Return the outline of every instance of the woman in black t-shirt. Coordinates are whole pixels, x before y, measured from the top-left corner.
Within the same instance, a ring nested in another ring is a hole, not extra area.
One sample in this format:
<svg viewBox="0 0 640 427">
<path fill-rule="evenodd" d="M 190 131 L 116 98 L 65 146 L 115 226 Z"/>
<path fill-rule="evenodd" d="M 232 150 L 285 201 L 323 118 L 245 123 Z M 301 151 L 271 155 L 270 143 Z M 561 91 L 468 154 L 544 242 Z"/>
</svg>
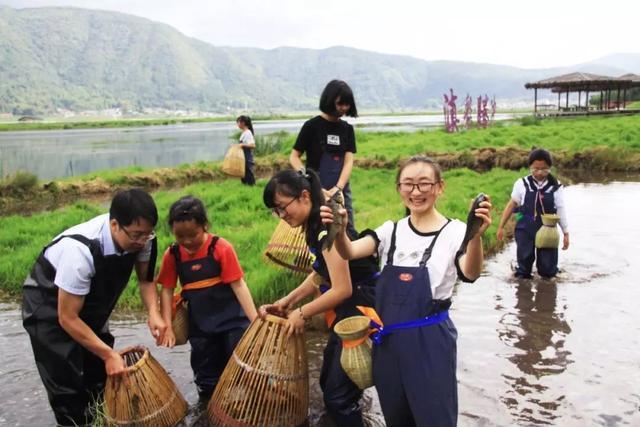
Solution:
<svg viewBox="0 0 640 427">
<path fill-rule="evenodd" d="M 320 208 L 325 202 L 325 195 L 321 187 L 320 180 L 312 169 L 304 173 L 288 170 L 277 173 L 267 184 L 263 196 L 265 205 L 292 227 L 303 226 L 309 248 L 317 256 L 313 266 L 314 271 L 295 289 L 275 303 L 260 307 L 260 315 L 271 313 L 287 317 L 288 333 L 304 331 L 305 321 L 317 314 L 330 311 L 336 311 L 330 325 L 331 331 L 324 353 L 320 382 L 327 410 L 335 424 L 339 426 L 363 426 L 359 402 L 362 392 L 347 376 L 339 363 L 342 347 L 341 340 L 333 331 L 334 324 L 343 318 L 361 314 L 356 306 L 373 306 L 375 299 L 375 283 L 378 269 L 377 260 L 372 257 L 351 261 L 343 260 L 334 248 L 322 249 L 327 233 L 320 219 Z M 322 283 L 326 290 L 318 298 L 292 309 L 298 302 L 314 294 L 318 283 Z"/>
<path fill-rule="evenodd" d="M 318 171 L 323 188 L 329 191 L 331 195 L 340 189 L 343 193 L 349 220 L 347 231 L 353 238 L 357 234 L 355 229 L 350 186 L 349 181 L 353 165 L 353 157 L 356 152 L 355 134 L 353 126 L 340 118 L 344 116 L 357 117 L 357 110 L 352 90 L 345 81 L 333 80 L 327 84 L 322 93 L 320 100 L 319 107 L 321 114 L 304 123 L 299 133 L 290 157 L 290 163 L 295 170 L 299 170 L 304 166 L 301 157 L 306 151 L 306 167 Z"/>
</svg>

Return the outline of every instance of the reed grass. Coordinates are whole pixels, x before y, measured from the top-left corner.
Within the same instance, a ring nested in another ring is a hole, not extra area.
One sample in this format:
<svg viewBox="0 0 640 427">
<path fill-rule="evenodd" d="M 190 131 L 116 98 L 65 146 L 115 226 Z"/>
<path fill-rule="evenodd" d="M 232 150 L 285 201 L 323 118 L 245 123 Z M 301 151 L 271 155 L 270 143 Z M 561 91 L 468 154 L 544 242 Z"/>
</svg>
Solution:
<svg viewBox="0 0 640 427">
<path fill-rule="evenodd" d="M 212 231 L 231 242 L 237 253 L 252 295 L 258 304 L 275 300 L 300 282 L 300 276 L 271 266 L 265 262 L 262 254 L 278 222 L 262 204 L 262 190 L 267 180 L 261 179 L 255 187 L 244 186 L 238 180 L 229 180 L 218 183 L 196 183 L 178 190 L 160 191 L 153 194 L 159 211 L 159 222 L 156 228 L 159 245 L 158 265 L 164 251 L 173 241 L 167 222 L 168 207 L 182 195 L 190 194 L 202 199 L 208 211 Z M 41 249 L 56 235 L 71 226 L 89 219 L 107 210 L 108 206 L 86 203 L 79 203 L 60 209 L 28 216 L 14 215 L 0 218 L 0 229 L 4 230 L 0 237 L 0 288 L 13 295 L 18 295 L 23 281 Z M 481 191 L 491 195 L 496 206 L 496 216 L 508 199 L 512 184 L 522 173 L 498 169 L 482 174 L 466 169 L 455 169 L 445 172 L 446 190 L 438 205 L 438 209 L 447 216 L 464 220 L 472 198 Z M 389 219 L 396 220 L 404 216 L 404 208 L 394 186 L 395 170 L 354 170 L 352 181 L 357 229 L 376 228 Z M 141 305 L 135 279 L 131 279 L 120 300 L 119 308 L 138 309 Z M 488 250 L 495 242 L 495 224 L 483 240 Z"/>
</svg>

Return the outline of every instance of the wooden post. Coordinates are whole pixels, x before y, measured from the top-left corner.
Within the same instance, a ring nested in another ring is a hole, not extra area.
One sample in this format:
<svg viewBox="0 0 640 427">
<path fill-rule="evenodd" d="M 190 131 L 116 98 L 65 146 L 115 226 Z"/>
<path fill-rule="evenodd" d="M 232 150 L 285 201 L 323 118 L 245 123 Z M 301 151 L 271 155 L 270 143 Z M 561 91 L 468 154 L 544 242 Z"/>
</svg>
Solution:
<svg viewBox="0 0 640 427">
<path fill-rule="evenodd" d="M 626 109 L 626 89 L 625 87 L 623 94 L 623 104 L 625 111 Z"/>
<path fill-rule="evenodd" d="M 581 105 L 581 92 L 579 89 L 578 94 L 579 94 L 578 103 L 578 109 L 580 109 Z"/>
<path fill-rule="evenodd" d="M 620 86 L 618 83 L 617 90 L 617 110 L 620 110 Z"/>
<path fill-rule="evenodd" d="M 565 106 L 568 110 L 568 105 L 569 89 L 566 93 L 566 104 Z"/>
<path fill-rule="evenodd" d="M 603 92 L 601 89 L 600 93 L 600 97 L 599 108 L 601 110 L 603 110 L 603 102 L 604 100 L 603 98 L 604 94 L 603 96 Z"/>
<path fill-rule="evenodd" d="M 558 111 L 560 111 L 560 101 L 561 93 L 559 90 L 558 95 Z"/>
<path fill-rule="evenodd" d="M 587 90 L 586 93 L 586 106 L 587 116 L 589 113 L 589 107 L 590 109 L 589 102 L 589 90 Z"/>
<path fill-rule="evenodd" d="M 534 116 L 537 115 L 537 88 L 534 88 Z"/>
</svg>

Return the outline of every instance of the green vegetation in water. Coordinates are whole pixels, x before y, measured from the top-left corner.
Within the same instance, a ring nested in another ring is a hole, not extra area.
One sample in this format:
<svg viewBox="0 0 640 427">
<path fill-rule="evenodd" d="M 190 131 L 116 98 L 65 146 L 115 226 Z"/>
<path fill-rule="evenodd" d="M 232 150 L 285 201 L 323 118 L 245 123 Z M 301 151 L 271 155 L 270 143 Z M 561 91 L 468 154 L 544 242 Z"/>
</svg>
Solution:
<svg viewBox="0 0 640 427">
<path fill-rule="evenodd" d="M 301 277 L 275 267 L 271 263 L 267 268 L 262 254 L 277 224 L 277 220 L 262 203 L 262 190 L 266 181 L 262 178 L 256 187 L 243 186 L 238 180 L 227 180 L 213 185 L 209 183 L 197 183 L 178 190 L 156 192 L 154 198 L 158 207 L 160 219 L 156 228 L 159 246 L 158 266 L 163 252 L 174 241 L 166 222 L 169 205 L 183 195 L 190 194 L 202 199 L 207 207 L 212 232 L 230 241 L 238 254 L 248 285 L 257 304 L 275 300 L 300 282 Z M 93 204 L 78 203 L 58 210 L 27 216 L 14 215 L 0 218 L 0 229 L 4 230 L 0 238 L 0 288 L 13 295 L 19 294 L 22 283 L 41 249 L 55 236 L 69 227 L 89 219 L 108 210 Z M 368 170 L 356 169 L 353 174 L 352 181 L 357 229 L 376 228 L 386 220 L 396 220 L 404 216 L 404 208 L 394 186 L 395 170 L 388 169 Z M 495 213 L 506 203 L 514 180 L 524 172 L 508 171 L 499 169 L 483 174 L 463 169 L 455 169 L 445 173 L 446 187 L 445 193 L 438 203 L 438 209 L 447 216 L 464 220 L 472 198 L 481 191 L 491 195 L 496 208 Z M 121 308 L 137 309 L 141 307 L 136 284 L 133 278 L 122 296 L 119 304 Z M 495 223 L 484 238 L 485 247 L 490 248 L 495 245 Z"/>
</svg>

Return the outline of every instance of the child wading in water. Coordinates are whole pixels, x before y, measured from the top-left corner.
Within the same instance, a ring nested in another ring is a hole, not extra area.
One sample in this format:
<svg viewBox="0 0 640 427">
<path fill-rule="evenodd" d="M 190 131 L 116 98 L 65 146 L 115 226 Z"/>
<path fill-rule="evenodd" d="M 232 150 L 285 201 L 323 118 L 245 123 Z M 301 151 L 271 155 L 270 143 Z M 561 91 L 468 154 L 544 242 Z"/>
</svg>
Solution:
<svg viewBox="0 0 640 427">
<path fill-rule="evenodd" d="M 481 236 L 490 225 L 490 203 L 487 198 L 474 213 L 482 222 L 477 233 L 470 240 L 465 254 L 461 247 L 466 228 L 464 223 L 444 217 L 436 208 L 436 201 L 443 194 L 444 184 L 439 166 L 428 157 L 414 156 L 400 167 L 396 181 L 398 193 L 411 214 L 397 222 L 388 221 L 373 231 L 367 230 L 364 237 L 351 242 L 343 229 L 335 241 L 339 254 L 346 259 L 356 259 L 378 254 L 383 268 L 376 285 L 376 311 L 384 325 L 384 331 L 374 335 L 373 360 L 373 376 L 387 426 L 456 426 L 458 408 L 456 375 L 456 328 L 448 315 L 454 284 L 458 278 L 468 282 L 476 281 L 482 271 L 483 255 Z M 329 208 L 323 207 L 321 215 L 327 224 L 334 220 Z M 343 223 L 346 222 L 346 212 L 342 209 Z"/>
<path fill-rule="evenodd" d="M 243 278 L 243 273 L 232 245 L 224 239 L 207 232 L 209 224 L 203 203 L 199 199 L 185 195 L 171 206 L 168 222 L 177 241 L 165 251 L 157 282 L 162 285 L 162 316 L 169 326 L 161 344 L 171 348 L 175 343 L 175 336 L 171 327 L 171 309 L 176 280 L 180 279 L 182 298 L 188 302 L 189 324 L 189 341 L 192 347 L 191 363 L 198 392 L 201 400 L 208 400 L 215 388 L 230 356 L 249 323 L 257 314 L 250 292 Z"/>
<path fill-rule="evenodd" d="M 245 176 L 241 178 L 241 182 L 247 185 L 255 185 L 255 178 L 253 170 L 254 165 L 253 150 L 256 148 L 254 136 L 254 132 L 251 119 L 249 116 L 242 115 L 237 118 L 236 122 L 238 127 L 242 132 L 239 139 L 239 143 L 243 150 L 245 158 Z"/>
<path fill-rule="evenodd" d="M 560 226 L 563 232 L 563 240 L 562 247 L 565 251 L 569 246 L 569 234 L 562 187 L 558 180 L 549 172 L 553 162 L 550 153 L 543 149 L 536 149 L 530 153 L 528 162 L 531 174 L 515 182 L 512 190 L 511 197 L 502 214 L 498 227 L 497 236 L 498 240 L 503 240 L 504 234 L 503 228 L 512 213 L 516 213 L 517 221 L 515 231 L 515 237 L 517 249 L 517 267 L 514 275 L 519 278 L 532 278 L 532 268 L 535 259 L 538 273 L 541 277 L 550 278 L 558 273 L 558 248 L 547 248 L 539 249 L 535 247 L 535 237 L 537 232 L 542 226 L 542 214 L 558 214 L 560 218 Z"/>
</svg>

